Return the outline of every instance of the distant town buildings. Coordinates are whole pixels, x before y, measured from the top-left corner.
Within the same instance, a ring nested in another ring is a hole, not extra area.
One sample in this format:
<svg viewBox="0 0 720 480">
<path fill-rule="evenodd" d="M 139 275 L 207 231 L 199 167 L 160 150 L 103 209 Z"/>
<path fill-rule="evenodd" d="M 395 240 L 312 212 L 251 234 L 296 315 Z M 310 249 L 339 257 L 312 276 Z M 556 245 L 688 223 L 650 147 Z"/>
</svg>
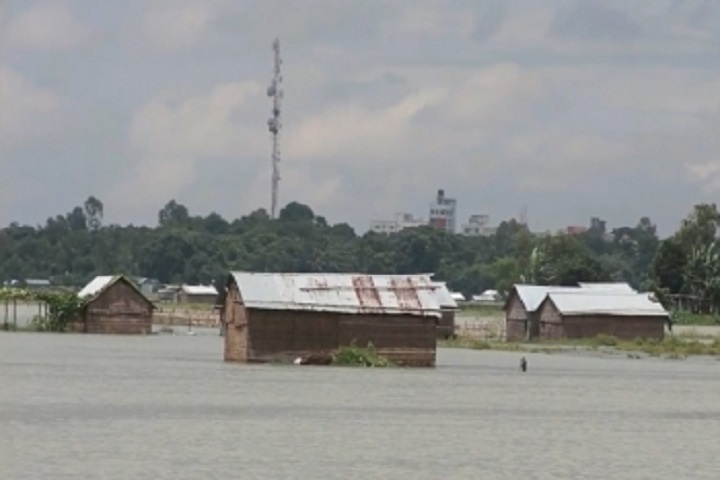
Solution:
<svg viewBox="0 0 720 480">
<path fill-rule="evenodd" d="M 416 217 L 411 213 L 396 213 L 392 220 L 374 220 L 370 222 L 370 231 L 377 233 L 389 234 L 396 233 L 406 228 L 411 228 L 423 226 L 428 226 L 446 231 L 450 233 L 457 233 L 468 236 L 488 236 L 494 234 L 497 228 L 490 226 L 490 216 L 486 214 L 474 214 L 470 216 L 467 222 L 461 225 L 458 232 L 457 227 L 457 200 L 446 196 L 444 189 L 439 189 L 434 200 L 429 207 L 429 220 Z"/>
<path fill-rule="evenodd" d="M 496 228 L 490 226 L 490 219 L 489 215 L 483 214 L 475 214 L 470 216 L 468 222 L 461 226 L 461 233 L 466 236 L 488 236 L 493 234 L 496 232 Z"/>
<path fill-rule="evenodd" d="M 451 233 L 456 233 L 456 217 L 457 199 L 446 197 L 443 189 L 438 189 L 435 201 L 430 206 L 429 225 L 432 227 L 446 230 Z"/>
<path fill-rule="evenodd" d="M 377 233 L 395 233 L 407 228 L 423 226 L 427 225 L 427 223 L 424 219 L 416 218 L 410 213 L 396 213 L 394 220 L 375 220 L 371 222 L 370 230 Z"/>
</svg>

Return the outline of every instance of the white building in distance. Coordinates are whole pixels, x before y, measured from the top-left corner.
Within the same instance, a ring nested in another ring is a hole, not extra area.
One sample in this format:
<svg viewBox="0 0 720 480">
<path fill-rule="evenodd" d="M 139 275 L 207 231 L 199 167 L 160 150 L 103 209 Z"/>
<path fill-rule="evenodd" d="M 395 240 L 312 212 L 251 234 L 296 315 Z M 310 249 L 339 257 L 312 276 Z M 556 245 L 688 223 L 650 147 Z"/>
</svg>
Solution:
<svg viewBox="0 0 720 480">
<path fill-rule="evenodd" d="M 487 236 L 492 235 L 496 232 L 496 228 L 490 226 L 490 219 L 489 215 L 483 214 L 475 214 L 470 216 L 468 222 L 461 226 L 461 233 L 466 236 Z"/>
<path fill-rule="evenodd" d="M 457 199 L 446 197 L 443 189 L 439 189 L 434 202 L 430 204 L 429 212 L 430 226 L 440 229 L 444 229 L 450 233 L 456 233 L 456 219 Z"/>
<path fill-rule="evenodd" d="M 377 233 L 386 233 L 384 234 L 396 233 L 406 228 L 411 228 L 428 225 L 426 221 L 422 219 L 416 218 L 410 213 L 396 213 L 394 220 L 375 220 L 370 222 L 370 231 Z"/>
</svg>

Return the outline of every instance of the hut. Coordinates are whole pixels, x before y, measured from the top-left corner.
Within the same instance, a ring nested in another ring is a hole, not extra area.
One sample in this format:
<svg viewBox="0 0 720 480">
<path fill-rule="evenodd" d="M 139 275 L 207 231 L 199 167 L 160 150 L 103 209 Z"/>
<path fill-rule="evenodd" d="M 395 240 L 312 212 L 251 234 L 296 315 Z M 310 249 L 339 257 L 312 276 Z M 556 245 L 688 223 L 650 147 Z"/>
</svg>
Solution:
<svg viewBox="0 0 720 480">
<path fill-rule="evenodd" d="M 288 361 L 301 356 L 332 352 L 341 347 L 355 345 L 362 347 L 372 344 L 378 352 L 397 364 L 412 366 L 434 366 L 436 355 L 436 326 L 442 313 L 429 276 L 376 275 L 358 274 L 301 274 L 231 272 L 226 283 L 223 302 L 225 338 L 224 361 L 253 362 Z"/>
<path fill-rule="evenodd" d="M 539 307 L 549 291 L 562 291 L 572 289 L 577 291 L 578 287 L 543 286 L 515 284 L 508 295 L 504 305 L 504 309 L 506 317 L 506 341 L 526 341 L 538 337 L 539 331 L 537 313 Z"/>
<path fill-rule="evenodd" d="M 87 333 L 128 334 L 149 334 L 152 330 L 152 320 L 154 305 L 139 289 L 131 280 L 122 275 L 96 277 L 77 294 L 83 301 L 81 324 L 74 326 L 74 329 Z"/>
<path fill-rule="evenodd" d="M 205 285 L 182 285 L 177 292 L 177 301 L 180 303 L 190 303 L 215 304 L 218 294 L 216 287 L 211 285 L 207 286 Z"/>
<path fill-rule="evenodd" d="M 438 323 L 436 334 L 438 338 L 448 339 L 455 337 L 455 316 L 458 309 L 458 305 L 452 294 L 448 289 L 445 282 L 434 282 L 436 297 L 441 310 L 441 317 Z"/>
<path fill-rule="evenodd" d="M 633 294 L 613 293 L 599 294 L 579 288 L 577 292 L 549 292 L 538 309 L 539 333 L 541 339 L 572 339 L 594 337 L 603 334 L 626 340 L 632 340 L 637 338 L 661 340 L 664 336 L 665 324 L 669 324 L 670 318 L 669 313 L 658 303 L 651 300 L 648 294 Z"/>
</svg>

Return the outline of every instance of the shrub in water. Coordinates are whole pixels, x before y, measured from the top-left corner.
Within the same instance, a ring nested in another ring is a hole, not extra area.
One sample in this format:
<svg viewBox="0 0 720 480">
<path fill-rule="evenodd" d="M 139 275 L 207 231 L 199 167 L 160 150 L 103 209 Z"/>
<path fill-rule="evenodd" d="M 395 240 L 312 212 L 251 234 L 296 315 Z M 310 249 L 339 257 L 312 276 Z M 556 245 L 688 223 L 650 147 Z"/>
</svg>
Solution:
<svg viewBox="0 0 720 480">
<path fill-rule="evenodd" d="M 378 353 L 372 344 L 368 344 L 367 348 L 358 347 L 354 345 L 340 348 L 335 355 L 333 364 L 337 365 L 352 366 L 379 367 L 386 367 L 391 365 L 388 359 L 378 354 Z"/>
</svg>

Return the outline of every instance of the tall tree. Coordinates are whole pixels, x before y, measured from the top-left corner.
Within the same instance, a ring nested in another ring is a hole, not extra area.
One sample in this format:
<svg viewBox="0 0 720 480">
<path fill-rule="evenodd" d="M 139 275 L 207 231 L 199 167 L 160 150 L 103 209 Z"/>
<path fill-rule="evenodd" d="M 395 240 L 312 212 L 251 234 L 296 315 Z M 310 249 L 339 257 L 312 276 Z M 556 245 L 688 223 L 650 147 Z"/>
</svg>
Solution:
<svg viewBox="0 0 720 480">
<path fill-rule="evenodd" d="M 87 224 L 86 225 L 89 230 L 93 231 L 97 231 L 102 225 L 104 213 L 104 207 L 102 202 L 94 196 L 90 196 L 84 203 L 84 212 Z"/>
</svg>

